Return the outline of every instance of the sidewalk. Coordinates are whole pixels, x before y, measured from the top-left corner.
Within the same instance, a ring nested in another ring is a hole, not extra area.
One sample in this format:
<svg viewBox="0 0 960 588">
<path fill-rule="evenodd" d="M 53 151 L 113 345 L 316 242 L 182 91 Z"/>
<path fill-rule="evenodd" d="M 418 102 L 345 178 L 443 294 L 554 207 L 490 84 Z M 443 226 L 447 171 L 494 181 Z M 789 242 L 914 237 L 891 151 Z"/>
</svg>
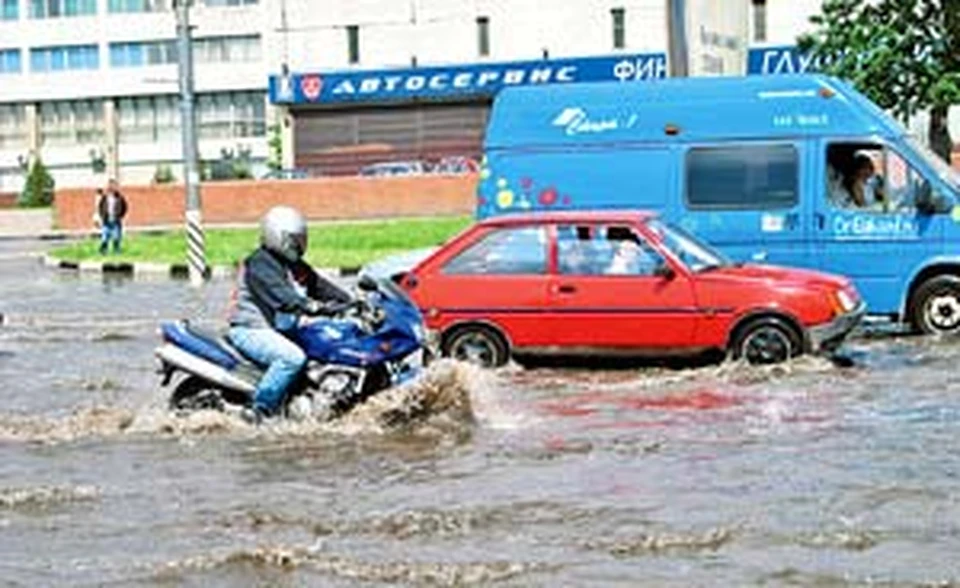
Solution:
<svg viewBox="0 0 960 588">
<path fill-rule="evenodd" d="M 34 238 L 40 238 L 44 235 L 52 233 L 52 213 L 50 208 L 42 209 L 6 209 L 0 210 L 0 238 L 10 239 L 19 238 L 23 239 Z"/>
</svg>

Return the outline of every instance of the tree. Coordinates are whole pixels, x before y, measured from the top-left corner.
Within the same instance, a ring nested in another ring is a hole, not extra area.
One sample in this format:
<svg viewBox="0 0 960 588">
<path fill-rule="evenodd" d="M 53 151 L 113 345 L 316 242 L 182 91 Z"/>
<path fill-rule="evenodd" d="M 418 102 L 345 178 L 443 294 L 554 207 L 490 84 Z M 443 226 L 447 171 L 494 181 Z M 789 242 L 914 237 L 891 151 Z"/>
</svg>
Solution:
<svg viewBox="0 0 960 588">
<path fill-rule="evenodd" d="M 37 157 L 30 168 L 23 190 L 20 195 L 18 204 L 23 207 L 37 207 L 48 206 L 52 203 L 55 185 L 53 177 L 49 173 L 39 157 Z"/>
<path fill-rule="evenodd" d="M 812 54 L 822 72 L 847 79 L 869 98 L 904 122 L 921 110 L 930 109 L 928 137 L 932 149 L 948 162 L 953 147 L 948 125 L 949 107 L 960 102 L 960 0 L 824 0 L 821 13 L 810 18 L 816 29 L 798 40 L 799 49 Z"/>
</svg>

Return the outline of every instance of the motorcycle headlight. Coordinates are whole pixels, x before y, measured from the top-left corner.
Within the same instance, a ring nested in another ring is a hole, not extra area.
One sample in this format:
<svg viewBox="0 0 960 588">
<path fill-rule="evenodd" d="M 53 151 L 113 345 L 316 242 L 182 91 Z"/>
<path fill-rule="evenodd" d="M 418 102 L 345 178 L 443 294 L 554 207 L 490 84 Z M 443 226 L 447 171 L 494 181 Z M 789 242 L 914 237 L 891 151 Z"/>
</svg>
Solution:
<svg viewBox="0 0 960 588">
<path fill-rule="evenodd" d="M 416 338 L 418 343 L 423 343 L 426 338 L 426 331 L 423 325 L 419 323 L 415 323 L 412 327 L 413 332 Z"/>
<path fill-rule="evenodd" d="M 836 296 L 839 303 L 844 312 L 850 312 L 855 309 L 856 303 L 852 296 L 843 290 L 839 290 L 836 292 Z"/>
</svg>

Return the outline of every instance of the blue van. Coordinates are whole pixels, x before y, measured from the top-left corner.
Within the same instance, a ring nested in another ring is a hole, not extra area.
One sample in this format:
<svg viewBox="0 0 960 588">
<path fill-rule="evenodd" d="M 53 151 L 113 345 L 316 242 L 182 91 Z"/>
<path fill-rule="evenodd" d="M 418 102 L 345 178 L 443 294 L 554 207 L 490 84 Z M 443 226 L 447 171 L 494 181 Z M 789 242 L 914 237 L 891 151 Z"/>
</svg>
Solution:
<svg viewBox="0 0 960 588">
<path fill-rule="evenodd" d="M 928 334 L 960 330 L 960 176 L 887 114 L 844 81 L 820 75 L 669 79 L 642 83 L 599 83 L 507 88 L 497 95 L 488 125 L 477 205 L 477 217 L 532 210 L 650 208 L 718 247 L 734 260 L 813 268 L 851 277 L 866 300 L 871 313 L 903 321 Z"/>
</svg>

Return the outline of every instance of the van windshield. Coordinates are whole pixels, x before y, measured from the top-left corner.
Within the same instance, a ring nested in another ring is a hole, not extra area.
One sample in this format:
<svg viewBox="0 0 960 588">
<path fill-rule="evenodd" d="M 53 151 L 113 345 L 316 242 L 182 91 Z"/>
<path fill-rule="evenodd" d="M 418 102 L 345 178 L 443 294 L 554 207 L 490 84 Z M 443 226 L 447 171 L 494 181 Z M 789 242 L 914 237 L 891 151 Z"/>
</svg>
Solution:
<svg viewBox="0 0 960 588">
<path fill-rule="evenodd" d="M 929 148 L 925 143 L 914 136 L 911 135 L 907 137 L 908 144 L 914 148 L 935 171 L 936 174 L 944 181 L 948 183 L 955 189 L 960 189 L 960 174 Z"/>
<path fill-rule="evenodd" d="M 694 272 L 699 272 L 731 265 L 730 261 L 719 252 L 679 227 L 657 220 L 648 221 L 648 226 L 661 240 L 663 245 L 681 261 Z"/>
</svg>

